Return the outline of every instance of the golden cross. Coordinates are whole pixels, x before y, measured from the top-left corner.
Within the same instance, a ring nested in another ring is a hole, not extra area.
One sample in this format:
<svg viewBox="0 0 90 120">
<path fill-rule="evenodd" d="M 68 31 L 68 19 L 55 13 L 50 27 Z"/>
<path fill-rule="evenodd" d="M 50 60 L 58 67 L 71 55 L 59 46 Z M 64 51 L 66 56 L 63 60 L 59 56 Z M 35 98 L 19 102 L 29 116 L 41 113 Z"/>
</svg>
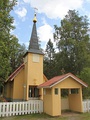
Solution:
<svg viewBox="0 0 90 120">
<path fill-rule="evenodd" d="M 35 6 L 34 11 L 35 15 L 38 10 Z"/>
</svg>

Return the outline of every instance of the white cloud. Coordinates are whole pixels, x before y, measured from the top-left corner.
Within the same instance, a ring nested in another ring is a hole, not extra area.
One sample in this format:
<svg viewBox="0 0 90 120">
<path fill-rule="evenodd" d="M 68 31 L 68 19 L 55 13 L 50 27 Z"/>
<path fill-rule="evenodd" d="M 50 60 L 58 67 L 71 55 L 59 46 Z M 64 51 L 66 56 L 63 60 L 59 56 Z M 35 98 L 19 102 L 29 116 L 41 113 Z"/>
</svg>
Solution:
<svg viewBox="0 0 90 120">
<path fill-rule="evenodd" d="M 23 7 L 21 8 L 17 8 L 19 9 L 15 10 L 15 13 L 19 16 L 17 17 L 24 18 L 26 16 L 27 12 L 27 10 Z"/>
<path fill-rule="evenodd" d="M 71 9 L 77 9 L 82 8 L 82 7 L 84 0 L 24 0 L 24 1 L 29 3 L 30 2 L 31 7 L 35 7 L 38 8 L 38 12 L 41 13 L 45 13 L 47 17 L 52 19 L 52 18 L 56 19 L 57 18 L 62 18 L 66 15 L 68 10 Z"/>
<path fill-rule="evenodd" d="M 30 0 L 22 0 L 26 3 L 30 3 Z"/>
<path fill-rule="evenodd" d="M 38 34 L 40 41 L 42 41 L 47 42 L 49 39 L 53 39 L 53 29 L 49 24 L 45 23 L 45 24 L 37 29 Z"/>
<path fill-rule="evenodd" d="M 43 25 L 37 29 L 38 36 L 40 41 L 43 43 L 44 41 L 44 45 L 43 48 L 45 48 L 46 44 L 47 43 L 49 39 L 53 40 L 53 29 L 50 25 L 46 23 L 45 19 L 43 19 Z"/>
</svg>

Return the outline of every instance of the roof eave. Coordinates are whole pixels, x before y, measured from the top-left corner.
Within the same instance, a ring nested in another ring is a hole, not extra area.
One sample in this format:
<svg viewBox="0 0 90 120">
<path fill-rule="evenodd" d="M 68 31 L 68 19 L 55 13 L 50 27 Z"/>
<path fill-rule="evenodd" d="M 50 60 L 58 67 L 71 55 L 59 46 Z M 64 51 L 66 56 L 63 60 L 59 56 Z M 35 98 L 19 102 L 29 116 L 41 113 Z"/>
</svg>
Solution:
<svg viewBox="0 0 90 120">
<path fill-rule="evenodd" d="M 28 50 L 24 55 L 23 57 L 24 57 L 29 53 L 37 54 L 44 55 L 44 53 L 40 51 L 41 52 L 37 52 Z"/>
<path fill-rule="evenodd" d="M 49 86 L 38 86 L 38 88 L 52 88 Z"/>
</svg>

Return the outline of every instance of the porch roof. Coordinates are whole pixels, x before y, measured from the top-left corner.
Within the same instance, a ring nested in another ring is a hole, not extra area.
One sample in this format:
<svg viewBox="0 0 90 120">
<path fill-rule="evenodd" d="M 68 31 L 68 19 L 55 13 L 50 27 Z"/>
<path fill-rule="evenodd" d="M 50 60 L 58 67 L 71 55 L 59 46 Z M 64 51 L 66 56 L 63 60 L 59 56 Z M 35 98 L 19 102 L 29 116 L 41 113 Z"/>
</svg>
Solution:
<svg viewBox="0 0 90 120">
<path fill-rule="evenodd" d="M 88 87 L 88 85 L 80 79 L 71 73 L 69 73 L 59 76 L 54 77 L 46 82 L 38 86 L 40 88 L 50 88 L 59 83 L 66 79 L 66 78 L 71 77 L 72 78 L 80 84 L 85 87 Z"/>
</svg>

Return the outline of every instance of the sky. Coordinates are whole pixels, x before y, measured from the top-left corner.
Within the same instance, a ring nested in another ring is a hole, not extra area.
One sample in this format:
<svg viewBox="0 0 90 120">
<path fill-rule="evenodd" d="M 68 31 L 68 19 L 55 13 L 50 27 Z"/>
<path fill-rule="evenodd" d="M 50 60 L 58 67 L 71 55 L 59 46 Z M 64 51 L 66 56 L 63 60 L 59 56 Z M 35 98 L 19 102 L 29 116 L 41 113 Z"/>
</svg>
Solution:
<svg viewBox="0 0 90 120">
<path fill-rule="evenodd" d="M 11 12 L 12 17 L 13 15 L 14 21 L 13 25 L 16 27 L 15 30 L 12 31 L 12 35 L 13 33 L 18 39 L 20 44 L 22 44 L 24 43 L 28 49 L 28 47 L 31 35 L 33 24 L 34 13 L 36 12 L 37 14 L 37 32 L 39 39 L 41 42 L 41 48 L 45 49 L 46 48 L 46 44 L 50 38 L 55 46 L 55 43 L 53 39 L 54 27 L 54 25 L 60 26 L 60 22 L 65 16 L 69 10 L 74 10 L 74 9 L 79 12 L 80 16 L 83 15 L 87 15 L 89 20 L 90 20 L 90 0 L 17 0 L 17 4 Z"/>
</svg>

